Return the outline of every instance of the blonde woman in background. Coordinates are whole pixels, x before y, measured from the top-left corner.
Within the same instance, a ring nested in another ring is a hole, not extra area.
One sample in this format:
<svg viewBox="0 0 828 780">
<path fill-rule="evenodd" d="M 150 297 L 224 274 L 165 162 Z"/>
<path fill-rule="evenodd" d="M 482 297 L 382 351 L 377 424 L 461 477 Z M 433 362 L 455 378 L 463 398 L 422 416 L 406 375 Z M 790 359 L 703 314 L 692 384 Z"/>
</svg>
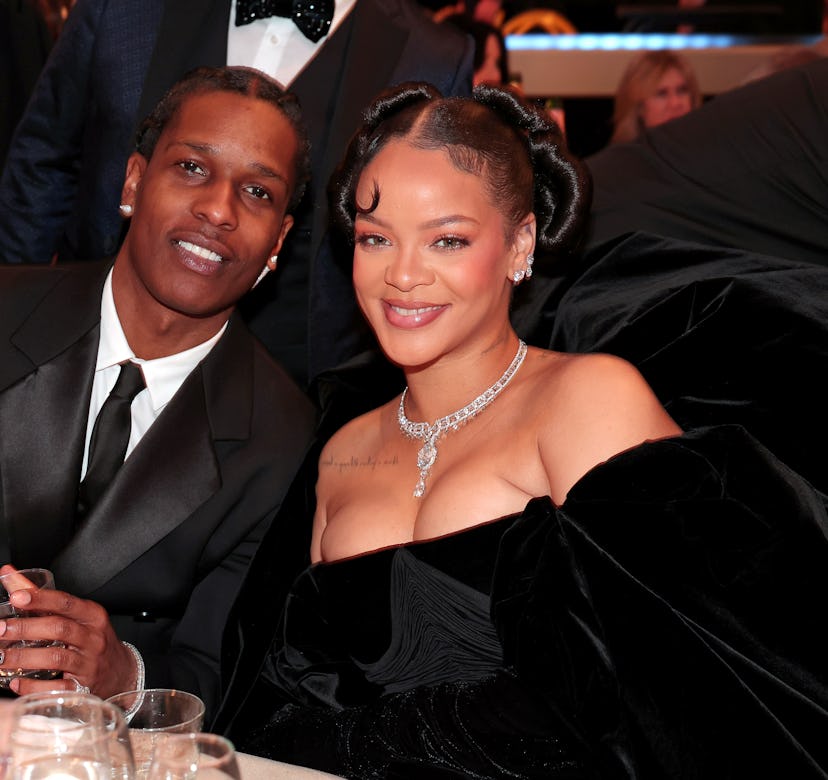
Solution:
<svg viewBox="0 0 828 780">
<path fill-rule="evenodd" d="M 643 129 L 653 127 L 686 114 L 701 104 L 701 96 L 696 76 L 690 64 L 676 52 L 658 50 L 643 52 L 631 61 L 623 74 L 616 92 L 613 119 L 614 128 L 611 143 L 632 141 L 639 137 Z"/>
</svg>

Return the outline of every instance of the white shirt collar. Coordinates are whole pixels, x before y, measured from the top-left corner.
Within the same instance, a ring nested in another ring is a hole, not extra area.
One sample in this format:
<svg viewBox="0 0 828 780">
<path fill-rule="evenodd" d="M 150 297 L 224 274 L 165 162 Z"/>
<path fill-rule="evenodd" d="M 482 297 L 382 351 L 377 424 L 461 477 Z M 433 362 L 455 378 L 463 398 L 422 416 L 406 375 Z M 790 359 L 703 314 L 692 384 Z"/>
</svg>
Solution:
<svg viewBox="0 0 828 780">
<path fill-rule="evenodd" d="M 100 337 L 96 367 L 97 372 L 131 359 L 141 366 L 153 409 L 157 413 L 166 405 L 195 366 L 207 355 L 223 334 L 227 326 L 226 322 L 214 336 L 202 343 L 182 352 L 165 357 L 147 360 L 136 357 L 129 345 L 122 328 L 117 312 L 112 291 L 112 269 L 105 280 L 102 296 Z"/>
</svg>

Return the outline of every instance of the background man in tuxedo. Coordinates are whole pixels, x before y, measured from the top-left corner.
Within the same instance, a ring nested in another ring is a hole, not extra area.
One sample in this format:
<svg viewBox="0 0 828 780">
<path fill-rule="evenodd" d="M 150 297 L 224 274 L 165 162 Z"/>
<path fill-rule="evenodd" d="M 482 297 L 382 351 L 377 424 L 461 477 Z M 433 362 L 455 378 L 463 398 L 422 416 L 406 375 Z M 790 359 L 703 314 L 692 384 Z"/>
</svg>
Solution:
<svg viewBox="0 0 828 780">
<path fill-rule="evenodd" d="M 313 154 L 308 196 L 295 214 L 296 224 L 278 273 L 271 276 L 244 305 L 244 316 L 267 347 L 301 384 L 360 350 L 368 336 L 355 307 L 348 271 L 338 263 L 328 235 L 326 184 L 365 108 L 382 88 L 406 80 L 430 80 L 445 94 L 466 94 L 471 86 L 473 43 L 458 32 L 433 23 L 412 0 L 337 0 L 329 25 L 324 22 L 308 37 L 287 17 L 252 19 L 250 10 L 232 0 L 78 0 L 44 71 L 12 147 L 0 186 L 0 259 L 9 262 L 48 262 L 56 251 L 60 261 L 110 255 L 117 250 L 121 228 L 116 213 L 121 176 L 134 127 L 175 80 L 196 65 L 249 65 L 263 70 L 299 96 L 310 132 Z"/>
<path fill-rule="evenodd" d="M 52 568 L 59 590 L 16 594 L 17 605 L 49 616 L 0 621 L 2 639 L 60 639 L 65 648 L 6 648 L 0 663 L 3 668 L 52 668 L 64 673 L 63 681 L 18 680 L 11 687 L 19 694 L 56 687 L 86 687 L 103 697 L 141 684 L 143 662 L 147 687 L 178 687 L 203 696 L 210 714 L 218 696 L 221 637 L 226 617 L 252 556 L 309 447 L 315 417 L 310 402 L 252 336 L 234 310 L 237 300 L 274 267 L 308 172 L 308 148 L 296 101 L 260 72 L 245 68 L 202 69 L 191 74 L 165 97 L 142 127 L 136 152 L 129 157 L 120 210 L 132 220 L 116 261 L 57 267 L 0 267 L 0 562 Z M 287 526 L 281 536 L 288 582 L 308 558 L 304 535 Z M 129 374 L 137 378 L 130 393 L 124 388 Z M 117 421 L 116 404 L 127 411 Z"/>
</svg>

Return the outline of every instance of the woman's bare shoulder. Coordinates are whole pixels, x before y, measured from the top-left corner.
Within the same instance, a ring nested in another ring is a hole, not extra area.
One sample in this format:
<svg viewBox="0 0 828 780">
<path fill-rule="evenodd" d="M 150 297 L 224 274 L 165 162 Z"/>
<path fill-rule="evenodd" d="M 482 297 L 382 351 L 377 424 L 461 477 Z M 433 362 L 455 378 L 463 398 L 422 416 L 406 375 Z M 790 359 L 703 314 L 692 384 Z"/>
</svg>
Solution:
<svg viewBox="0 0 828 780">
<path fill-rule="evenodd" d="M 637 368 L 625 359 L 606 353 L 564 353 L 538 349 L 537 370 L 534 379 L 563 400 L 580 404 L 587 404 L 609 399 L 619 400 L 619 394 L 628 401 L 640 400 L 649 402 L 654 397 L 651 389 Z"/>
<path fill-rule="evenodd" d="M 547 381 L 535 395 L 544 401 L 538 405 L 543 424 L 538 427 L 539 445 L 553 491 L 558 496 L 564 495 L 575 481 L 593 467 L 619 453 L 647 441 L 680 434 L 681 430 L 671 418 L 637 368 L 624 359 L 612 355 L 595 353 L 566 355 L 547 368 Z"/>
</svg>

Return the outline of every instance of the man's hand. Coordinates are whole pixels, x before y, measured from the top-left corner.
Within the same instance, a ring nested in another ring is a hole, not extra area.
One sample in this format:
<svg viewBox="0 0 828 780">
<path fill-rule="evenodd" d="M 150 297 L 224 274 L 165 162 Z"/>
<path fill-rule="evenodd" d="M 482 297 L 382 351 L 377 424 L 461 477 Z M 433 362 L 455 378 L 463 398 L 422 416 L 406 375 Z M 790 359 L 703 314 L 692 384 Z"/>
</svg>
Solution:
<svg viewBox="0 0 828 780">
<path fill-rule="evenodd" d="M 58 590 L 27 590 L 24 577 L 22 588 L 11 593 L 10 602 L 15 608 L 35 615 L 0 620 L 0 640 L 5 642 L 30 641 L 60 642 L 64 646 L 34 647 L 6 647 L 1 667 L 8 669 L 53 669 L 63 673 L 64 679 L 48 680 L 15 678 L 9 688 L 20 695 L 49 690 L 76 690 L 75 680 L 101 698 L 134 688 L 136 675 L 135 663 L 131 652 L 120 642 L 111 625 L 107 612 L 98 604 Z M 5 566 L 0 569 L 1 574 L 15 573 L 13 567 Z"/>
<path fill-rule="evenodd" d="M 4 578 L 4 582 L 5 590 L 9 593 L 19 589 L 31 589 L 36 587 L 31 581 L 13 567 L 9 565 L 5 565 L 0 568 L 0 573 Z"/>
</svg>

